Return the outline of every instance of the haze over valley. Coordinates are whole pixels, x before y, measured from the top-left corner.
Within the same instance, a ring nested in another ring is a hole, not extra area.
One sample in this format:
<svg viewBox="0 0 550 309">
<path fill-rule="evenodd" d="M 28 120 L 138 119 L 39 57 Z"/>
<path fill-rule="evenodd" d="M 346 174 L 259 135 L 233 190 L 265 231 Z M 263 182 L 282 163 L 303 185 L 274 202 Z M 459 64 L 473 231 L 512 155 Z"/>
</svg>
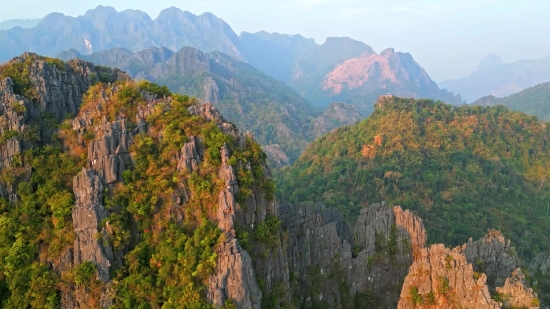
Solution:
<svg viewBox="0 0 550 309">
<path fill-rule="evenodd" d="M 445 3 L 430 1 L 283 0 L 277 3 L 246 0 L 178 3 L 170 0 L 73 3 L 57 0 L 46 3 L 23 0 L 0 9 L 0 80 L 0 308 L 149 308 L 237 309 L 346 308 L 550 309 L 550 96 L 550 46 L 543 41 L 549 3 L 536 1 L 510 3 L 488 0 Z"/>
</svg>

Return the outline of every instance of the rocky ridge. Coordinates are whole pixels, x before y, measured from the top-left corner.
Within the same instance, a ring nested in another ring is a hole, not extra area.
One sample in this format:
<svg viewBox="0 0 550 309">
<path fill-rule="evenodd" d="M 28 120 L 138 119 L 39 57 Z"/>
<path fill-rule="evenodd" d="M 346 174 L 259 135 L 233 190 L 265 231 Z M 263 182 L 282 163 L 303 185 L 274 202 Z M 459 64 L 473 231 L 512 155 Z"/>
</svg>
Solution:
<svg viewBox="0 0 550 309">
<path fill-rule="evenodd" d="M 431 308 L 539 308 L 540 302 L 536 294 L 528 285 L 520 267 L 519 260 L 509 240 L 505 240 L 501 234 L 493 230 L 485 237 L 477 241 L 470 240 L 461 247 L 450 249 L 441 244 L 437 244 L 420 250 L 416 256 L 403 285 L 398 307 L 403 309 L 420 307 Z"/>
</svg>

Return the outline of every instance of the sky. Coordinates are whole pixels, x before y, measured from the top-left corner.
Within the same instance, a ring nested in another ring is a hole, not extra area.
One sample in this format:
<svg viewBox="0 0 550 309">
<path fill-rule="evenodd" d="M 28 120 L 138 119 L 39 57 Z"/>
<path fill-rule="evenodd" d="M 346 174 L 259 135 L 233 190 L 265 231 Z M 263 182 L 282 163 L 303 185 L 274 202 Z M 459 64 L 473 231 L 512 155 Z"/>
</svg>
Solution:
<svg viewBox="0 0 550 309">
<path fill-rule="evenodd" d="M 485 56 L 492 53 L 500 55 L 505 63 L 523 59 L 535 59 L 550 55 L 550 44 L 546 38 L 550 27 L 550 0 L 351 0 L 133 0 L 88 0 L 84 1 L 64 0 L 0 0 L 0 21 L 18 18 L 39 18 L 56 11 L 71 16 L 78 16 L 99 5 L 111 5 L 119 11 L 127 9 L 138 9 L 148 13 L 152 18 L 156 18 L 162 9 L 174 6 L 198 15 L 204 12 L 210 12 L 225 20 L 236 33 L 264 31 L 291 34 L 298 34 L 315 39 L 320 45 L 330 36 L 348 37 L 365 42 L 378 52 L 392 46 L 397 51 L 411 53 L 414 58 L 436 82 L 470 75 Z"/>
</svg>

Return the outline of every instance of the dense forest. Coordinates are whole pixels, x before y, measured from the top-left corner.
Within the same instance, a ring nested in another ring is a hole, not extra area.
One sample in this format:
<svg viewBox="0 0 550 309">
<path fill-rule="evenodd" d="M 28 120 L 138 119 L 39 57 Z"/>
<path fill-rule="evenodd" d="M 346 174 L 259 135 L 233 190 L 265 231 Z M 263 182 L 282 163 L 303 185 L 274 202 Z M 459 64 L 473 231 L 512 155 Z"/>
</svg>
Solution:
<svg viewBox="0 0 550 309">
<path fill-rule="evenodd" d="M 454 106 L 430 100 L 403 99 L 390 96 L 379 100 L 373 115 L 356 125 L 338 129 L 312 143 L 295 164 L 280 173 L 277 183 L 280 199 L 295 202 L 313 201 L 337 208 L 352 223 L 362 207 L 374 202 L 383 201 L 413 210 L 423 219 L 428 232 L 429 242 L 459 245 L 471 237 L 478 238 L 484 235 L 490 227 L 498 229 L 513 241 L 520 256 L 529 257 L 550 247 L 550 183 L 550 128 L 535 117 L 512 111 L 504 107 Z"/>
</svg>

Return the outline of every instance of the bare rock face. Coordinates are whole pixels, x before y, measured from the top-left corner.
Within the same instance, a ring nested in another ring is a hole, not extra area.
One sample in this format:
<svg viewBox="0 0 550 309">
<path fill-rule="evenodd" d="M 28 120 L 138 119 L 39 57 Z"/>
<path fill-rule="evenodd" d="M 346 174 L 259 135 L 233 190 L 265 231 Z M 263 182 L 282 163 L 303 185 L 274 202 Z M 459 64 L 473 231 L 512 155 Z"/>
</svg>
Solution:
<svg viewBox="0 0 550 309">
<path fill-rule="evenodd" d="M 100 230 L 100 222 L 107 217 L 107 212 L 102 204 L 103 192 L 104 188 L 99 177 L 94 170 L 83 170 L 79 175 L 74 178 L 73 185 L 73 190 L 75 194 L 75 206 L 72 211 L 73 223 L 76 234 L 76 238 L 74 248 L 75 255 L 74 256 L 76 266 L 84 261 L 92 261 L 97 267 L 99 279 L 103 282 L 108 282 L 110 279 L 109 270 L 113 256 L 111 248 L 103 246 L 96 235 Z"/>
<path fill-rule="evenodd" d="M 383 203 L 363 208 L 354 228 L 350 227 L 336 209 L 328 209 L 321 206 L 303 205 L 282 207 L 279 214 L 283 219 L 283 228 L 288 231 L 287 258 L 289 262 L 292 293 L 298 302 L 306 307 L 321 305 L 337 308 L 348 308 L 353 306 L 354 296 L 364 303 L 368 298 L 377 302 L 379 308 L 395 307 L 403 280 L 412 261 L 412 250 L 416 247 L 425 245 L 426 235 L 421 219 L 397 206 L 392 208 Z"/>
<path fill-rule="evenodd" d="M 226 301 L 230 299 L 234 300 L 238 308 L 260 308 L 261 304 L 262 294 L 257 283 L 255 272 L 251 258 L 249 254 L 241 248 L 238 241 L 235 237 L 235 214 L 237 207 L 235 196 L 238 190 L 237 179 L 232 166 L 228 164 L 229 156 L 229 150 L 224 146 L 221 151 L 222 165 L 218 172 L 219 177 L 225 182 L 225 186 L 219 194 L 217 215 L 218 223 L 218 227 L 225 233 L 226 241 L 217 248 L 218 257 L 216 271 L 215 275 L 211 276 L 208 283 L 208 291 L 207 296 L 209 301 L 217 307 L 221 307 Z"/>
<path fill-rule="evenodd" d="M 521 308 L 525 307 L 532 308 L 538 308 L 538 302 L 534 301 L 534 300 L 538 299 L 536 294 L 534 293 L 532 289 L 527 287 L 526 281 L 525 277 L 519 268 L 512 272 L 511 277 L 507 278 L 503 287 L 497 287 L 496 290 L 499 294 L 504 295 L 504 302 L 507 307 L 517 307 Z"/>
<path fill-rule="evenodd" d="M 504 283 L 513 271 L 520 267 L 520 262 L 513 247 L 511 247 L 510 240 L 505 240 L 503 236 L 497 231 L 493 231 L 492 233 L 487 235 L 483 238 L 475 242 L 470 238 L 467 244 L 464 245 L 463 251 L 469 263 L 473 265 L 476 271 L 483 272 L 487 275 L 487 282 L 489 286 L 493 288 L 504 285 Z"/>
<path fill-rule="evenodd" d="M 486 282 L 486 277 L 483 273 L 476 281 L 472 265 L 468 263 L 464 255 L 456 248 L 452 250 L 440 245 L 433 245 L 429 248 L 422 248 L 416 257 L 405 280 L 398 305 L 398 309 L 411 309 L 426 304 L 433 308 L 468 308 L 491 309 L 500 308 L 499 304 L 491 298 Z"/>
<path fill-rule="evenodd" d="M 539 308 L 537 294 L 527 286 L 526 280 L 519 266 L 519 260 L 509 242 L 499 232 L 492 230 L 487 236 L 475 242 L 471 239 L 461 247 L 449 249 L 440 244 L 433 245 L 428 248 L 423 248 L 418 252 L 406 278 L 401 293 L 398 308 L 405 309 L 426 305 L 430 308 L 500 308 L 518 307 Z M 497 296 L 492 296 L 490 291 L 494 291 Z"/>
</svg>

